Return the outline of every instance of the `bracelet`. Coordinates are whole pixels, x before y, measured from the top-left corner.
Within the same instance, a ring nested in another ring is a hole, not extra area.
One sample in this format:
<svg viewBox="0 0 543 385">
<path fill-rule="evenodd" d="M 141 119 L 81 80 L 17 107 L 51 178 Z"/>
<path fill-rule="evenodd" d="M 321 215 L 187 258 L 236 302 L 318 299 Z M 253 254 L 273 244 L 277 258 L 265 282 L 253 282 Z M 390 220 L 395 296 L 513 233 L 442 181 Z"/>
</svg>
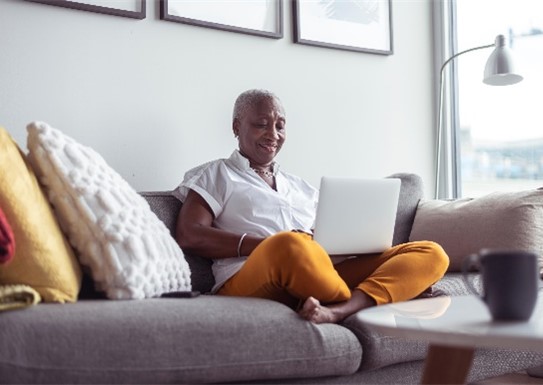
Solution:
<svg viewBox="0 0 543 385">
<path fill-rule="evenodd" d="M 238 257 L 241 257 L 241 249 L 242 243 L 247 234 L 248 233 L 245 233 L 241 235 L 238 245 L 237 249 L 237 253 Z"/>
</svg>

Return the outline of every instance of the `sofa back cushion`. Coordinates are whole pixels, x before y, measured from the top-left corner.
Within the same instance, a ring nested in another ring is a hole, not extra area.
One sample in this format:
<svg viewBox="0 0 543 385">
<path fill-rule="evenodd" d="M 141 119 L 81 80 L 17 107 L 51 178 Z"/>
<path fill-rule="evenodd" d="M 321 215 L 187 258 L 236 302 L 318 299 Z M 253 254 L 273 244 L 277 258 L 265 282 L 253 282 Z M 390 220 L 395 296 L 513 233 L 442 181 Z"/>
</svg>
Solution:
<svg viewBox="0 0 543 385">
<path fill-rule="evenodd" d="M 412 240 L 430 240 L 438 242 L 448 254 L 450 259 L 449 271 L 461 271 L 462 264 L 465 257 L 471 254 L 479 252 L 482 248 L 499 249 L 515 249 L 531 251 L 540 256 L 540 262 L 543 262 L 543 189 L 530 190 L 513 192 L 497 192 L 476 198 L 464 198 L 451 201 L 433 200 L 421 201 L 418 208 L 410 238 Z"/>
<path fill-rule="evenodd" d="M 388 177 L 393 178 L 397 178 L 401 180 L 400 196 L 394 233 L 393 240 L 394 245 L 407 242 L 410 234 L 418 203 L 423 194 L 422 181 L 418 175 L 407 173 L 397 173 Z M 147 201 L 154 212 L 164 223 L 174 237 L 176 227 L 177 217 L 182 204 L 170 191 L 157 191 L 153 192 L 139 192 Z M 210 292 L 215 282 L 211 269 L 212 261 L 209 259 L 197 256 L 185 254 L 185 258 L 189 264 L 191 272 L 191 279 L 193 290 L 197 290 L 203 293 Z"/>
<path fill-rule="evenodd" d="M 408 242 L 419 202 L 423 197 L 423 187 L 422 178 L 416 174 L 408 173 L 397 173 L 389 176 L 389 178 L 397 178 L 401 180 L 401 185 L 399 201 L 397 211 L 396 220 L 393 238 L 393 245 L 397 245 L 403 243 Z"/>
<path fill-rule="evenodd" d="M 175 238 L 175 232 L 178 214 L 182 204 L 177 198 L 173 196 L 171 191 L 159 191 L 155 192 L 139 192 L 147 201 L 152 210 L 164 223 L 169 230 L 171 235 Z M 202 257 L 185 254 L 185 258 L 190 267 L 191 275 L 192 289 L 204 293 L 210 292 L 215 282 L 211 269 L 212 261 Z"/>
</svg>

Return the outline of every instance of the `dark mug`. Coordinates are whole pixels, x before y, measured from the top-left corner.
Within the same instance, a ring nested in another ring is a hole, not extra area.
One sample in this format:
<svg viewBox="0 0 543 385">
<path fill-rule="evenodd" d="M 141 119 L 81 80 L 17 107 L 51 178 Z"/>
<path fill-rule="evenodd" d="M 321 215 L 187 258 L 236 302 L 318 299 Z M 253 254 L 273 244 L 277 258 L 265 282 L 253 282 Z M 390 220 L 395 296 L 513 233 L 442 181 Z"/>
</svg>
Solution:
<svg viewBox="0 0 543 385">
<path fill-rule="evenodd" d="M 510 321 L 515 320 L 519 321 L 529 319 L 537 302 L 539 277 L 538 259 L 536 254 L 527 251 L 513 250 L 496 250 L 484 249 L 478 254 L 470 255 L 464 259 L 462 267 L 463 278 L 469 290 L 480 297 L 487 306 L 494 320 Z M 473 267 L 477 267 L 481 274 L 482 286 L 482 294 L 480 294 L 469 279 L 468 272 Z"/>
</svg>

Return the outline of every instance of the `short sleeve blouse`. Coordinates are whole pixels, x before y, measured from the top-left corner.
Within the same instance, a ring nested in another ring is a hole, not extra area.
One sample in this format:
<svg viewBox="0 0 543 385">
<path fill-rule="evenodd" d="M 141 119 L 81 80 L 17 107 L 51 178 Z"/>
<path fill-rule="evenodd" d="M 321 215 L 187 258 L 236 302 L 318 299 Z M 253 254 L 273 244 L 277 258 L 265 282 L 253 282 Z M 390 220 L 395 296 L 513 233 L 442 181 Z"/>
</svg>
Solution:
<svg viewBox="0 0 543 385">
<path fill-rule="evenodd" d="M 192 169 L 186 173 L 183 181 L 174 192 L 175 196 L 184 202 L 189 190 L 195 191 L 207 202 L 214 214 L 213 227 L 239 233 L 246 233 L 261 236 L 269 236 L 282 231 L 298 229 L 310 232 L 314 224 L 318 193 L 317 189 L 298 177 L 281 171 L 275 162 L 274 169 L 277 190 L 273 189 L 250 168 L 249 161 L 236 149 L 229 158 L 212 161 Z M 214 260 L 213 269 L 216 282 L 214 292 L 229 278 L 241 268 L 247 257 Z"/>
</svg>

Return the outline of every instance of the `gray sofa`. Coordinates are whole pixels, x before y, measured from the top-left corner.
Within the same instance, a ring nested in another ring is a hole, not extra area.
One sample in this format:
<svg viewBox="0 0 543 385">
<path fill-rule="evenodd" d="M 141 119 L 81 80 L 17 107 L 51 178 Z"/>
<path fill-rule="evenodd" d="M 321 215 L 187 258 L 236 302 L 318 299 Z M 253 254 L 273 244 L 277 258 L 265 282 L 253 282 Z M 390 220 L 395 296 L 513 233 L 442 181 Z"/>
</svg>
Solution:
<svg viewBox="0 0 543 385">
<path fill-rule="evenodd" d="M 92 282 L 85 280 L 79 301 L 73 304 L 41 304 L 26 309 L 0 313 L 0 383 L 93 383 L 267 383 L 406 384 L 419 382 L 427 343 L 388 337 L 368 330 L 355 314 L 339 325 L 329 324 L 315 325 L 301 319 L 288 307 L 268 300 L 204 295 L 194 298 L 157 298 L 141 300 L 107 300 L 92 290 Z M 543 361 L 543 355 L 526 352 L 480 349 L 476 353 L 469 380 L 473 381 L 540 365 Z M 394 238 L 394 244 L 408 241 L 423 189 L 420 178 L 412 174 L 395 174 L 403 181 Z M 177 214 L 181 205 L 169 192 L 143 192 L 144 196 L 157 216 L 173 231 Z M 207 294 L 213 284 L 210 262 L 203 258 L 187 255 L 194 289 Z M 434 287 L 450 295 L 467 294 L 459 274 L 451 272 Z"/>
</svg>

